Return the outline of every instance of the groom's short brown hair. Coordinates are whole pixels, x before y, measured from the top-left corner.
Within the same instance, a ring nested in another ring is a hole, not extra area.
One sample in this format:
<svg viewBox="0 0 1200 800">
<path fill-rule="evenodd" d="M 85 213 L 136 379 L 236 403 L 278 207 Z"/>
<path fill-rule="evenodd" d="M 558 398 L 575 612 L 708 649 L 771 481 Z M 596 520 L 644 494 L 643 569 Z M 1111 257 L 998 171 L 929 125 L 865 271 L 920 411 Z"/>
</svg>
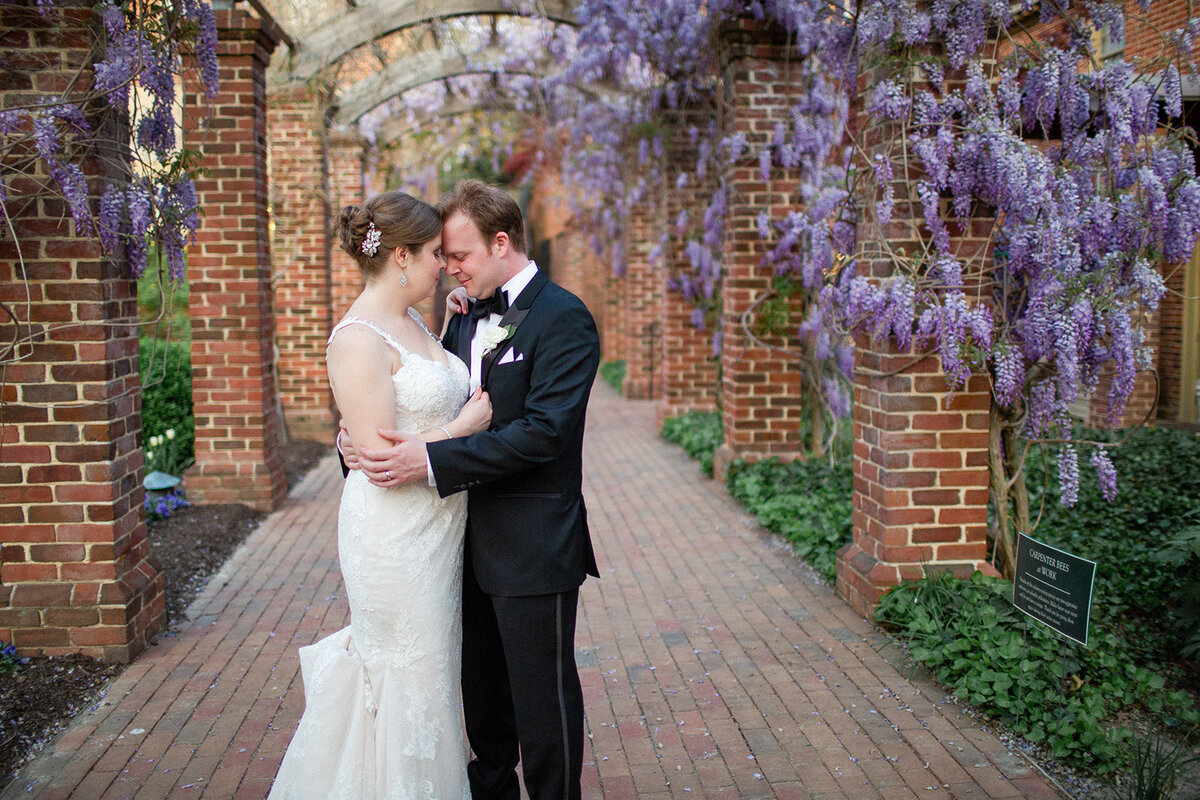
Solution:
<svg viewBox="0 0 1200 800">
<path fill-rule="evenodd" d="M 484 240 L 490 244 L 496 233 L 503 231 L 508 237 L 513 248 L 523 254 L 528 252 L 524 220 L 519 206 L 509 194 L 499 187 L 474 179 L 464 179 L 459 181 L 451 191 L 440 199 L 436 207 L 444 220 L 457 211 L 465 213 L 482 233 Z"/>
</svg>

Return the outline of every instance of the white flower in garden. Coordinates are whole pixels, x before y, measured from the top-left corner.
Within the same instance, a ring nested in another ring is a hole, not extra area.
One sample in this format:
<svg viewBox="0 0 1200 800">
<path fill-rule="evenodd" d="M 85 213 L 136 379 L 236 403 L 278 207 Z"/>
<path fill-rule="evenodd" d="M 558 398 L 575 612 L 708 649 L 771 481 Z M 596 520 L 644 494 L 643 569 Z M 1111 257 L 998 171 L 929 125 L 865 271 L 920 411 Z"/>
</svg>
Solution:
<svg viewBox="0 0 1200 800">
<path fill-rule="evenodd" d="M 175 437 L 175 433 L 174 429 L 168 429 L 165 434 L 167 440 L 173 440 Z"/>
<path fill-rule="evenodd" d="M 154 452 L 152 451 L 147 451 L 145 455 L 145 459 L 147 462 L 152 461 L 154 456 Z"/>
</svg>

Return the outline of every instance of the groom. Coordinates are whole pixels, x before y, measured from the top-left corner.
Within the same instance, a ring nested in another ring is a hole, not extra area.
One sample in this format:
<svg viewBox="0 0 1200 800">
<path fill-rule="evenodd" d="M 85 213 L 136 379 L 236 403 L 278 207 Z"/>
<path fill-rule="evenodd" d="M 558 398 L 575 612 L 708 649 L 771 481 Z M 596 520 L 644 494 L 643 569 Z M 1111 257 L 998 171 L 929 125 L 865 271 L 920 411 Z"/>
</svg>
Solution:
<svg viewBox="0 0 1200 800">
<path fill-rule="evenodd" d="M 469 365 L 473 384 L 487 389 L 493 404 L 492 429 L 471 436 L 429 443 L 392 431 L 385 437 L 397 443 L 386 450 L 361 452 L 363 469 L 372 480 L 429 480 L 442 496 L 469 490 L 463 590 L 463 644 L 462 687 L 467 734 L 475 757 L 468 767 L 473 800 L 519 800 L 520 790 L 515 770 L 519 760 L 530 800 L 567 800 L 580 797 L 583 733 L 583 697 L 573 653 L 578 589 L 588 574 L 598 577 L 582 494 L 582 446 L 586 405 L 599 361 L 599 337 L 591 314 L 577 297 L 550 281 L 526 255 L 524 221 L 517 203 L 498 187 L 467 179 L 440 201 L 446 269 L 476 300 L 470 313 L 453 317 L 442 344 Z"/>
</svg>

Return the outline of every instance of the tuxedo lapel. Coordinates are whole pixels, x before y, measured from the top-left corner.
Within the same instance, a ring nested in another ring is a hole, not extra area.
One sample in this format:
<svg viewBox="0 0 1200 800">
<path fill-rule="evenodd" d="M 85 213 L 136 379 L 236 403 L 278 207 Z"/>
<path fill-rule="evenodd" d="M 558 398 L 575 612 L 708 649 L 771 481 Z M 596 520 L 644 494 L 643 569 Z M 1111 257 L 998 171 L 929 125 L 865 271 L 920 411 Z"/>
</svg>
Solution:
<svg viewBox="0 0 1200 800">
<path fill-rule="evenodd" d="M 529 313 L 534 301 L 542 289 L 547 283 L 549 278 L 539 269 L 535 275 L 501 318 L 500 327 L 508 325 L 518 326 Z M 480 372 L 480 384 L 486 388 L 488 376 L 492 366 L 499 357 L 512 346 L 512 336 L 506 340 L 481 359 Z"/>
<path fill-rule="evenodd" d="M 462 318 L 458 322 L 457 337 L 455 344 L 455 352 L 464 363 L 469 367 L 471 363 L 471 347 L 476 325 L 476 321 L 472 319 L 470 313 L 458 315 Z"/>
</svg>

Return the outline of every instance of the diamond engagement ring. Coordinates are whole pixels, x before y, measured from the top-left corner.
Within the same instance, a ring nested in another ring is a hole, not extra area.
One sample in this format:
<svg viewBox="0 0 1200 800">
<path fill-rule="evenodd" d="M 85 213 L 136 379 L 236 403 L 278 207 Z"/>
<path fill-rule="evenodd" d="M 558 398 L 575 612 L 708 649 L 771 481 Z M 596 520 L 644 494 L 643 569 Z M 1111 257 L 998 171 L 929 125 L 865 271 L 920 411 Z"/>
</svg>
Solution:
<svg viewBox="0 0 1200 800">
<path fill-rule="evenodd" d="M 392 476 L 390 472 L 390 470 L 386 471 L 385 472 L 385 477 L 387 481 L 391 481 L 392 480 Z"/>
</svg>

